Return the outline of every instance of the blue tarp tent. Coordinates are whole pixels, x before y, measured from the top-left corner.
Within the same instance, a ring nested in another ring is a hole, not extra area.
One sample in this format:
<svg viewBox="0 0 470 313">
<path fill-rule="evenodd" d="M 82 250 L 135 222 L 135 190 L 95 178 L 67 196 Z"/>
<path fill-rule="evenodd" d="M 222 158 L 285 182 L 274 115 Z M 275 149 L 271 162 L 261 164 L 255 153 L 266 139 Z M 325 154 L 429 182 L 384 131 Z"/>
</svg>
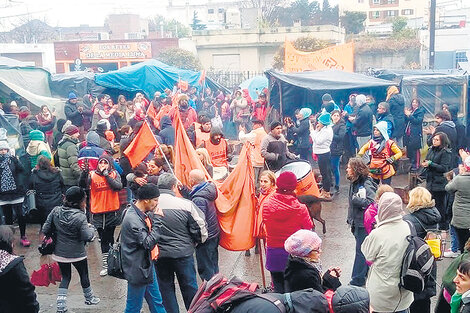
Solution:
<svg viewBox="0 0 470 313">
<path fill-rule="evenodd" d="M 186 81 L 191 86 L 198 88 L 202 88 L 200 81 L 203 72 L 198 72 L 180 69 L 153 59 L 138 64 L 122 68 L 118 70 L 95 75 L 95 82 L 99 85 L 109 88 L 129 91 L 130 92 L 144 92 L 148 99 L 152 99 L 156 91 L 162 91 L 166 88 L 172 89 L 178 81 Z M 206 85 L 213 89 L 224 88 L 218 85 L 213 83 L 210 79 L 206 78 Z"/>
</svg>

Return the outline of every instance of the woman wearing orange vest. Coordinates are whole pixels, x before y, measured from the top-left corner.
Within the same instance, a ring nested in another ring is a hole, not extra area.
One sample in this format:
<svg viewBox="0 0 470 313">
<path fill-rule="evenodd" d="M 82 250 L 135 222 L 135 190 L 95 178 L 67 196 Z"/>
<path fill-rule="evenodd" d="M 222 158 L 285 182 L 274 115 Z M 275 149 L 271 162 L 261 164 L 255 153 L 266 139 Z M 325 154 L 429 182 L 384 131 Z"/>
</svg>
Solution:
<svg viewBox="0 0 470 313">
<path fill-rule="evenodd" d="M 113 163 L 113 159 L 108 155 L 102 155 L 98 161 L 98 166 L 96 170 L 89 172 L 87 180 L 87 185 L 90 191 L 90 209 L 93 216 L 92 223 L 96 227 L 101 241 L 102 263 L 102 269 L 99 276 L 107 276 L 107 257 L 110 246 L 114 244 L 114 233 L 116 226 L 120 224 L 121 220 L 120 204 L 118 191 L 122 189 L 122 185 L 120 176 L 114 168 Z"/>
<path fill-rule="evenodd" d="M 373 126 L 373 138 L 361 148 L 358 154 L 362 157 L 368 150 L 370 154 L 370 162 L 369 167 L 372 178 L 378 182 L 380 181 L 384 184 L 390 185 L 392 177 L 395 173 L 395 169 L 392 165 L 395 161 L 401 158 L 402 154 L 401 150 L 393 140 L 390 140 L 387 132 L 388 126 L 387 122 L 382 121 Z"/>
</svg>

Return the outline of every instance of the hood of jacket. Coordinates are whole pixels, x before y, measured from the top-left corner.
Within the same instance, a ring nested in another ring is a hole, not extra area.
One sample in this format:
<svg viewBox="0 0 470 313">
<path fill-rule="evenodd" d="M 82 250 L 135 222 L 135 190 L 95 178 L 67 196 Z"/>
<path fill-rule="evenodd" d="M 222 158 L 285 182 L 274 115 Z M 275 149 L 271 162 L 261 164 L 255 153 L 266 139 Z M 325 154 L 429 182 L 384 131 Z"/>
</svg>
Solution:
<svg viewBox="0 0 470 313">
<path fill-rule="evenodd" d="M 447 126 L 445 127 L 455 128 L 455 123 L 452 121 L 444 121 L 438 126 Z"/>
<path fill-rule="evenodd" d="M 324 294 L 312 288 L 307 289 L 290 293 L 294 312 L 311 313 L 324 313 L 328 312 L 328 302 Z"/>
<path fill-rule="evenodd" d="M 27 148 L 26 151 L 29 155 L 34 156 L 39 154 L 40 152 L 45 151 L 49 152 L 50 154 L 50 150 L 48 146 L 45 142 L 37 140 L 31 140 L 29 143 Z"/>
<path fill-rule="evenodd" d="M 94 131 L 89 131 L 86 137 L 86 142 L 95 146 L 99 146 L 100 144 L 100 138 L 98 134 Z"/>
<path fill-rule="evenodd" d="M 434 225 L 441 221 L 441 216 L 437 208 L 433 206 L 433 207 L 422 208 L 413 212 L 412 215 L 413 215 L 419 219 L 419 221 L 425 225 Z"/>
<path fill-rule="evenodd" d="M 381 121 L 374 125 L 375 128 L 377 128 L 385 140 L 387 141 L 389 140 L 389 136 L 387 131 L 388 127 L 388 123 L 385 121 Z"/>
<path fill-rule="evenodd" d="M 70 229 L 68 230 L 76 229 L 77 223 L 77 222 L 81 220 L 77 217 L 81 214 L 84 214 L 84 212 L 76 208 L 66 207 L 67 206 L 62 206 L 60 210 L 59 209 L 57 214 L 59 226 L 63 229 Z"/>
<path fill-rule="evenodd" d="M 170 117 L 168 115 L 164 115 L 161 119 L 160 123 L 161 129 L 162 130 L 164 129 L 172 126 L 172 122 Z"/>
<path fill-rule="evenodd" d="M 354 286 L 347 285 L 349 286 L 342 286 L 338 288 L 332 298 L 332 308 L 335 313 L 347 313 L 351 312 L 360 313 L 368 313 L 370 306 L 370 299 L 368 291 L 365 288 Z"/>
<path fill-rule="evenodd" d="M 57 177 L 57 176 L 59 172 L 56 172 L 54 173 L 47 170 L 35 169 L 33 169 L 33 173 L 36 173 L 40 179 L 47 182 L 51 182 L 58 178 Z"/>
<path fill-rule="evenodd" d="M 378 208 L 377 219 L 378 222 L 377 227 L 389 221 L 401 219 L 403 214 L 402 204 L 402 200 L 397 194 L 390 192 L 385 192 L 381 197 L 378 204 Z"/>
<path fill-rule="evenodd" d="M 208 200 L 209 201 L 214 201 L 217 199 L 218 195 L 216 186 L 213 183 L 209 182 L 203 182 L 205 183 L 201 183 L 194 187 L 190 194 L 191 198 L 198 197 L 200 197 Z"/>
</svg>

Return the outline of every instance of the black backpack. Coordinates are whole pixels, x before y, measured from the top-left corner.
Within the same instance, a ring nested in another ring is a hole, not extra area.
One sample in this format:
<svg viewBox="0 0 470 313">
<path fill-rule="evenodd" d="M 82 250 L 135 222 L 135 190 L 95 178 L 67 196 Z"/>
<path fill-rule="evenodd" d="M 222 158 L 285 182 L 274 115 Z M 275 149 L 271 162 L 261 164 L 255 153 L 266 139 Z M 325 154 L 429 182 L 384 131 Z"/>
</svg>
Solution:
<svg viewBox="0 0 470 313">
<path fill-rule="evenodd" d="M 434 261 L 434 257 L 431 252 L 430 248 L 425 241 L 425 240 L 417 236 L 414 226 L 410 221 L 405 221 L 409 224 L 411 231 L 411 235 L 407 236 L 406 238 L 409 243 L 404 255 L 402 263 L 399 286 L 415 293 L 419 293 L 424 290 L 427 279 L 431 273 Z"/>
</svg>

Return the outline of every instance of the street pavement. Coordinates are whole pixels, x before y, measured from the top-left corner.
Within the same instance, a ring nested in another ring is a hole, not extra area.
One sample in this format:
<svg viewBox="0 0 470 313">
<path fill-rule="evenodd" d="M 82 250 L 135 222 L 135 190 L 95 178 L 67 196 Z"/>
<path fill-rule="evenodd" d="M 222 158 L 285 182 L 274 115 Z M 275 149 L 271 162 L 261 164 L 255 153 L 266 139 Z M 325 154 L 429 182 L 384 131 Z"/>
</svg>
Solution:
<svg viewBox="0 0 470 313">
<path fill-rule="evenodd" d="M 341 281 L 344 285 L 349 283 L 355 251 L 355 241 L 346 223 L 348 200 L 347 201 L 348 183 L 342 179 L 341 193 L 330 203 L 323 203 L 322 216 L 326 221 L 327 231 L 325 235 L 321 234 L 321 224 L 316 222 L 317 228 L 323 240 L 322 264 L 324 269 L 338 265 L 342 270 Z M 125 281 L 109 277 L 100 277 L 99 272 L 101 268 L 101 256 L 99 242 L 96 240 L 87 247 L 91 285 L 97 296 L 101 298 L 101 302 L 96 306 L 88 306 L 84 304 L 84 299 L 76 270 L 72 269 L 72 279 L 69 289 L 67 302 L 70 313 L 81 313 L 96 312 L 107 313 L 124 311 L 127 291 L 127 285 Z M 219 261 L 221 273 L 229 277 L 235 275 L 246 281 L 262 284 L 262 279 L 259 255 L 254 254 L 254 249 L 251 250 L 251 256 L 247 257 L 244 252 L 234 252 L 219 248 Z M 28 237 L 32 242 L 32 247 L 24 248 L 15 243 L 15 252 L 20 255 L 24 255 L 26 267 L 31 276 L 32 271 L 39 269 L 41 264 L 48 261 L 48 257 L 41 257 L 37 249 L 39 242 L 39 225 L 28 225 L 27 231 Z M 47 287 L 37 287 L 36 291 L 41 308 L 41 312 L 55 312 L 57 286 L 51 285 Z M 444 270 L 451 260 L 438 261 L 438 283 Z M 405 185 L 406 175 L 394 178 L 393 186 Z M 185 312 L 181 297 L 177 286 L 177 293 L 180 304 L 181 312 Z M 267 282 L 270 283 L 269 272 L 265 271 Z M 145 303 L 143 312 L 149 312 Z"/>
</svg>

